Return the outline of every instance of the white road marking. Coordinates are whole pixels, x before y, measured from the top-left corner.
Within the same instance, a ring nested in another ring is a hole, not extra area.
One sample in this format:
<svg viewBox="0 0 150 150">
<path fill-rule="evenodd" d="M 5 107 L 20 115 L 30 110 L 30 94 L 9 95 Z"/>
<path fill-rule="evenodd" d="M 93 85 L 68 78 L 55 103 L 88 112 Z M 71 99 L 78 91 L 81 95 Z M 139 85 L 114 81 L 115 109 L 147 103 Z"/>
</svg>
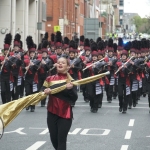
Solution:
<svg viewBox="0 0 150 150">
<path fill-rule="evenodd" d="M 132 131 L 128 131 L 130 130 L 126 131 L 125 139 L 130 139 L 131 137 Z"/>
<path fill-rule="evenodd" d="M 88 102 L 80 101 L 76 101 L 76 103 L 87 103 L 88 105 Z M 113 101 L 110 103 L 114 104 L 112 103 L 116 104 L 115 103 L 119 104 L 119 100 L 117 103 L 117 101 Z M 148 105 L 148 103 L 144 103 L 140 102 L 137 104 Z M 104 103 L 108 103 L 108 101 L 101 101 Z"/>
<path fill-rule="evenodd" d="M 119 150 L 128 150 L 129 145 L 122 145 L 121 149 Z"/>
<path fill-rule="evenodd" d="M 48 127 L 47 129 L 46 129 L 39 134 L 42 135 L 49 133 Z"/>
<path fill-rule="evenodd" d="M 106 108 L 119 108 L 119 106 L 114 106 L 102 105 L 102 109 L 103 107 Z M 141 109 L 139 108 L 144 109 L 149 109 L 149 107 L 136 107 L 133 109 Z M 76 106 L 81 107 L 89 107 L 89 105 L 75 105 L 76 108 Z"/>
<path fill-rule="evenodd" d="M 107 129 L 93 128 L 89 129 L 85 129 L 79 134 L 83 135 L 87 135 L 96 136 L 101 136 L 108 135 L 109 134 L 111 130 Z M 104 133 L 98 134 L 89 134 L 87 133 L 91 130 L 98 130 L 96 131 L 102 130 L 103 132 Z"/>
<path fill-rule="evenodd" d="M 67 133 L 70 135 L 75 135 L 83 128 L 77 128 L 72 132 Z"/>
<path fill-rule="evenodd" d="M 25 128 L 19 128 L 13 131 L 5 132 L 5 134 L 10 133 L 17 133 L 23 135 L 27 134 L 21 131 Z"/>
<path fill-rule="evenodd" d="M 33 144 L 33 145 L 26 149 L 27 150 L 36 150 L 46 143 L 46 141 L 39 141 Z"/>
<path fill-rule="evenodd" d="M 130 119 L 128 127 L 129 126 L 134 126 L 134 123 L 135 119 Z"/>
<path fill-rule="evenodd" d="M 111 110 L 109 110 L 103 115 L 109 114 L 107 113 Z"/>
</svg>

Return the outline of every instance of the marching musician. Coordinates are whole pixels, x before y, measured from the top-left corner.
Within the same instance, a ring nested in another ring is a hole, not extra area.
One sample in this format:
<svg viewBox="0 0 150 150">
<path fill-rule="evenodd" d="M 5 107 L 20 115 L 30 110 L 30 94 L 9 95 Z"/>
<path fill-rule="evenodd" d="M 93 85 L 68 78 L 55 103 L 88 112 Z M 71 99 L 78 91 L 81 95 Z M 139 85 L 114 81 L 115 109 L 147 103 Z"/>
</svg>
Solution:
<svg viewBox="0 0 150 150">
<path fill-rule="evenodd" d="M 70 67 L 68 72 L 69 72 L 71 76 L 74 80 L 78 80 L 78 75 L 79 69 L 80 71 L 82 67 L 80 62 L 78 62 L 76 57 L 75 54 L 77 52 L 76 45 L 75 41 L 71 40 L 69 44 L 69 55 Z M 75 103 L 73 103 L 70 105 L 74 107 Z"/>
<path fill-rule="evenodd" d="M 84 41 L 85 41 L 84 35 L 80 36 L 79 49 L 79 56 L 80 54 L 85 55 L 84 45 Z"/>
<path fill-rule="evenodd" d="M 3 56 L 0 56 L 1 72 L 1 93 L 2 103 L 4 104 L 11 101 L 11 92 L 13 88 L 13 82 L 14 82 L 12 73 L 11 71 L 12 67 L 12 63 L 13 62 L 9 61 L 9 52 L 12 39 L 12 35 L 9 33 L 10 34 L 6 34 L 4 41 L 4 52 Z"/>
<path fill-rule="evenodd" d="M 55 34 L 52 33 L 51 36 L 50 46 L 51 54 L 55 54 Z"/>
<path fill-rule="evenodd" d="M 89 39 L 86 38 L 84 42 L 84 48 L 85 54 L 82 55 L 85 55 L 85 61 L 84 59 L 82 67 L 85 68 L 87 64 L 89 64 L 91 61 L 91 50 L 90 43 Z M 87 89 L 87 85 L 83 85 L 81 86 L 82 90 L 84 99 L 85 102 L 89 102 Z M 86 72 L 85 70 L 83 73 L 82 71 L 82 78 L 85 78 L 91 76 L 87 73 Z M 81 41 L 80 44 L 81 46 Z"/>
<path fill-rule="evenodd" d="M 62 43 L 62 39 L 61 32 L 59 31 L 57 31 L 55 38 L 55 45 L 56 51 L 57 59 L 61 57 L 62 57 L 63 53 L 62 46 L 63 46 Z"/>
<path fill-rule="evenodd" d="M 69 43 L 70 41 L 68 37 L 64 37 L 63 49 L 64 53 L 68 58 L 69 56 Z"/>
<path fill-rule="evenodd" d="M 37 71 L 39 67 L 41 62 L 41 58 L 38 59 L 40 60 L 37 60 L 35 55 L 36 49 L 36 47 L 31 36 L 28 36 L 26 40 L 28 48 L 28 52 L 29 54 L 24 56 L 24 70 L 25 74 L 24 72 L 25 84 L 25 88 L 26 96 L 30 95 L 31 94 L 36 93 L 38 90 L 38 76 Z M 33 105 L 26 108 L 26 110 L 29 110 L 31 107 L 31 112 L 34 112 L 35 108 L 35 106 Z"/>
<path fill-rule="evenodd" d="M 137 64 L 136 64 L 138 60 L 137 61 L 136 55 L 138 47 L 137 48 L 137 44 L 138 46 L 137 41 L 133 41 L 131 46 L 133 47 L 130 49 L 130 57 L 135 57 L 129 62 L 132 64 L 132 68 L 130 74 L 130 81 L 131 87 L 130 85 L 131 92 L 131 96 L 129 100 L 129 105 L 128 109 L 131 109 L 133 104 L 133 107 L 136 107 L 137 99 L 137 95 L 138 87 L 140 79 L 140 77 L 137 70 Z M 130 47 L 130 44 L 129 45 Z"/>
<path fill-rule="evenodd" d="M 13 57 L 11 59 L 13 59 L 12 61 L 14 62 L 12 71 L 14 80 L 14 84 L 13 88 L 12 95 L 13 100 L 15 100 L 19 98 L 20 93 L 20 89 L 22 81 L 23 74 L 22 70 L 22 66 L 23 62 L 21 59 L 22 52 L 19 52 L 20 50 L 19 51 L 20 47 L 20 42 L 21 36 L 18 34 L 15 35 L 14 43 L 14 47 L 13 52 L 12 51 L 10 55 Z M 14 58 L 15 56 L 15 60 L 14 60 L 13 56 Z"/>
<path fill-rule="evenodd" d="M 121 56 L 120 60 L 117 61 L 116 65 L 119 71 L 118 72 L 118 90 L 119 106 L 119 112 L 126 113 L 128 105 L 128 101 L 130 97 L 131 92 L 130 91 L 130 86 L 129 71 L 126 65 L 124 65 L 127 61 L 128 55 L 128 51 L 126 50 L 122 50 L 122 52 L 120 56 Z"/>
<path fill-rule="evenodd" d="M 40 90 L 45 80 L 48 75 L 48 72 L 53 65 L 53 61 L 49 58 L 48 53 L 47 44 L 48 46 L 48 41 L 46 40 L 44 40 L 42 44 L 42 50 L 41 48 L 42 54 L 42 59 L 40 67 L 38 69 L 38 89 Z M 45 107 L 46 101 L 46 97 L 45 99 L 41 101 L 41 107 Z"/>
<path fill-rule="evenodd" d="M 109 81 L 109 84 L 105 84 L 105 89 L 107 97 L 107 100 L 110 104 L 112 100 L 113 91 L 113 87 L 115 83 L 114 72 L 114 68 L 113 63 L 112 63 L 114 59 L 113 54 L 114 50 L 113 45 L 113 40 L 111 39 L 109 39 L 108 44 L 108 56 L 107 56 L 109 61 L 108 62 L 108 70 L 110 71 L 110 75 L 107 76 Z"/>
<path fill-rule="evenodd" d="M 116 98 L 118 94 L 118 77 L 119 76 L 115 75 L 115 82 L 113 88 L 113 99 L 117 99 Z M 117 45 L 115 42 L 113 45 L 114 51 L 113 55 L 115 56 L 113 56 L 116 61 L 117 61 L 118 57 L 117 49 Z M 114 63 L 114 65 L 115 65 L 115 64 Z"/>
</svg>

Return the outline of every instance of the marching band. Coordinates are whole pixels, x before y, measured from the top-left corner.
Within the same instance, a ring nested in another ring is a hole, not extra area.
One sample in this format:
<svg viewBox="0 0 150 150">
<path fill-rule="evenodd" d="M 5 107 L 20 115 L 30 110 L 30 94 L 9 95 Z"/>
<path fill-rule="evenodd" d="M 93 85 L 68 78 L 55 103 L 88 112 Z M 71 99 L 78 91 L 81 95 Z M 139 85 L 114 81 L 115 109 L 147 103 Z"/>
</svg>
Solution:
<svg viewBox="0 0 150 150">
<path fill-rule="evenodd" d="M 132 109 L 132 107 L 136 107 L 141 96 L 146 97 L 146 94 L 148 94 L 149 109 L 150 107 L 150 41 L 144 38 L 139 41 L 138 40 L 130 41 L 124 44 L 122 38 L 118 38 L 118 43 L 114 43 L 113 39 L 103 41 L 99 36 L 96 41 L 86 38 L 82 35 L 80 39 L 70 40 L 66 37 L 62 38 L 61 32 L 57 30 L 56 35 L 51 33 L 51 41 L 48 41 L 48 33 L 46 32 L 44 37 L 37 47 L 31 36 L 26 37 L 26 42 L 28 50 L 24 51 L 22 48 L 23 44 L 21 40 L 21 36 L 18 34 L 15 35 L 13 43 L 13 47 L 11 46 L 12 40 L 12 36 L 10 33 L 5 35 L 4 43 L 4 47 L 0 54 L 1 76 L 1 95 L 2 103 L 4 104 L 13 100 L 17 100 L 25 95 L 27 96 L 40 91 L 43 85 L 45 80 L 48 76 L 56 74 L 56 65 L 57 59 L 64 57 L 69 61 L 70 65 L 68 72 L 74 80 L 78 80 L 84 78 L 110 71 L 110 74 L 98 80 L 81 86 L 80 89 L 82 92 L 84 101 L 89 102 L 91 111 L 92 113 L 96 113 L 102 106 L 103 96 L 106 91 L 107 102 L 110 103 L 118 97 L 119 101 L 119 112 L 126 113 L 128 109 Z M 27 110 L 31 109 L 31 113 L 35 111 L 35 106 L 31 105 L 25 109 Z M 46 103 L 46 99 L 41 101 L 41 107 L 45 107 Z M 72 102 L 71 106 L 75 107 L 75 102 Z"/>
</svg>

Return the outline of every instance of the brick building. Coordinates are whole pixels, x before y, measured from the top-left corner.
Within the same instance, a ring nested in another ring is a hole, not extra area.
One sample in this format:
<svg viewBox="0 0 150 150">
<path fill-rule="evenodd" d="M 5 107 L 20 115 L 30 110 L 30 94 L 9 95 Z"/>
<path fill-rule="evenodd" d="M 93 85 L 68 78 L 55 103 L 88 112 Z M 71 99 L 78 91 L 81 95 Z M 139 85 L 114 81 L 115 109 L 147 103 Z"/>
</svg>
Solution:
<svg viewBox="0 0 150 150">
<path fill-rule="evenodd" d="M 62 34 L 64 37 L 66 36 L 70 38 L 71 40 L 74 35 L 77 35 L 78 37 L 83 34 L 84 13 L 84 0 L 47 0 L 47 17 L 46 30 L 49 34 L 54 33 L 54 26 L 60 26 L 60 30 Z"/>
</svg>

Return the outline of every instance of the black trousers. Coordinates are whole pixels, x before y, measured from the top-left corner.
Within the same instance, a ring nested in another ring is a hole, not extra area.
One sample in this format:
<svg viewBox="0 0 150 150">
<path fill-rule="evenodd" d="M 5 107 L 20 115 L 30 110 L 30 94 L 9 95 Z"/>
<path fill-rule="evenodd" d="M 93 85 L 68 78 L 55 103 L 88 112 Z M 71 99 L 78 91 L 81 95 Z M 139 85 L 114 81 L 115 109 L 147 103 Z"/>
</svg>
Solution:
<svg viewBox="0 0 150 150">
<path fill-rule="evenodd" d="M 127 110 L 128 102 L 128 101 L 130 97 L 130 95 L 126 95 L 126 83 L 118 82 L 118 91 L 119 105 L 122 109 L 123 107 L 124 112 L 125 111 Z"/>
<path fill-rule="evenodd" d="M 90 97 L 90 105 L 91 109 L 98 110 L 98 106 L 100 99 L 100 95 L 102 94 L 97 94 L 99 95 L 95 95 L 92 97 Z"/>
<path fill-rule="evenodd" d="M 105 89 L 107 97 L 107 101 L 112 101 L 113 89 L 113 85 L 110 85 L 106 84 L 105 87 Z"/>
<path fill-rule="evenodd" d="M 150 82 L 148 82 L 148 88 L 147 86 L 148 90 L 148 97 L 149 109 L 150 107 Z"/>
<path fill-rule="evenodd" d="M 50 138 L 53 146 L 55 149 L 56 150 L 66 150 L 66 148 L 67 136 L 72 124 L 72 119 L 68 119 L 62 118 L 56 115 L 49 112 L 48 111 L 47 119 L 47 123 L 50 134 Z"/>
<path fill-rule="evenodd" d="M 40 92 L 42 85 L 43 87 L 43 84 L 46 78 L 39 78 L 38 85 L 38 89 Z M 45 105 L 46 103 L 46 98 L 41 101 L 41 105 Z"/>
<path fill-rule="evenodd" d="M 24 82 L 25 84 L 25 88 L 26 96 L 30 95 L 31 94 L 35 93 L 37 92 L 33 92 L 33 88 L 32 90 L 33 86 L 30 82 L 26 81 Z M 31 108 L 35 109 L 35 105 L 33 105 L 29 107 L 31 107 Z"/>
<path fill-rule="evenodd" d="M 87 85 L 82 85 L 81 87 L 82 89 L 84 100 L 86 99 L 90 99 L 89 98 L 87 91 Z"/>
<path fill-rule="evenodd" d="M 130 97 L 129 100 L 129 106 L 132 106 L 132 104 L 136 104 L 137 98 L 137 91 L 131 91 Z"/>
<path fill-rule="evenodd" d="M 142 77 L 142 94 L 146 94 L 147 89 L 146 84 L 147 80 L 145 76 L 143 79 Z"/>
<path fill-rule="evenodd" d="M 140 101 L 140 98 L 142 94 L 142 88 L 138 88 L 137 95 L 137 96 Z"/>
<path fill-rule="evenodd" d="M 118 85 L 115 84 L 113 87 L 113 97 L 117 97 L 118 93 Z"/>
<path fill-rule="evenodd" d="M 20 97 L 23 97 L 24 95 L 24 79 L 22 77 L 22 80 L 20 88 Z"/>
<path fill-rule="evenodd" d="M 1 82 L 1 93 L 2 103 L 4 104 L 11 101 L 11 95 L 10 86 L 9 79 L 7 80 L 2 79 Z"/>
<path fill-rule="evenodd" d="M 103 93 L 99 95 L 99 99 L 98 104 L 101 104 L 102 106 L 103 94 Z"/>
<path fill-rule="evenodd" d="M 17 85 L 18 81 L 18 78 L 15 76 L 13 76 L 14 80 L 14 87 L 12 91 L 12 99 L 15 100 L 19 99 L 20 89 L 21 86 L 19 85 L 20 86 Z"/>
</svg>

